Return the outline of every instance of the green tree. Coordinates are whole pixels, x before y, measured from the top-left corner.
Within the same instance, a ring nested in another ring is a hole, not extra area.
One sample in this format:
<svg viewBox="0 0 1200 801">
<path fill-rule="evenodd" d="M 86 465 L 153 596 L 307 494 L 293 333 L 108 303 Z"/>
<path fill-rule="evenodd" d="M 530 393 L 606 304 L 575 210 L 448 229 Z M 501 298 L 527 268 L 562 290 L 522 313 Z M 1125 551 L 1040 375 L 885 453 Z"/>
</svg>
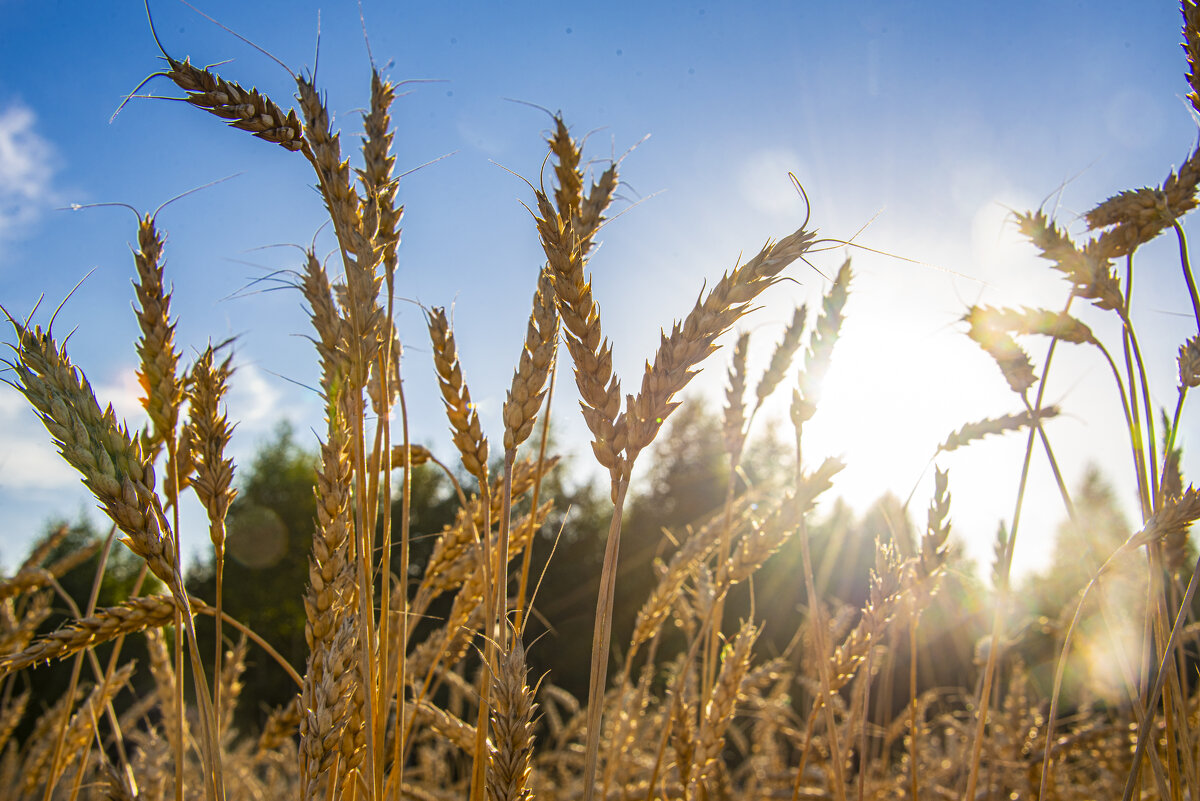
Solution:
<svg viewBox="0 0 1200 801">
<path fill-rule="evenodd" d="M 1094 464 L 1086 470 L 1079 487 L 1072 493 L 1077 519 L 1064 521 L 1058 528 L 1048 569 L 1030 578 L 1025 596 L 1031 599 L 1024 622 L 1029 632 L 1023 654 L 1044 691 L 1049 694 L 1067 623 L 1076 610 L 1080 592 L 1104 562 L 1133 532 L 1110 483 Z M 1090 595 L 1075 637 L 1065 677 L 1063 697 L 1072 705 L 1091 700 L 1119 701 L 1124 698 L 1115 648 L 1123 648 L 1131 661 L 1137 650 L 1145 608 L 1145 565 L 1140 559 L 1130 558 L 1113 567 Z M 1100 603 L 1106 604 L 1109 611 L 1107 622 L 1101 611 Z"/>
</svg>

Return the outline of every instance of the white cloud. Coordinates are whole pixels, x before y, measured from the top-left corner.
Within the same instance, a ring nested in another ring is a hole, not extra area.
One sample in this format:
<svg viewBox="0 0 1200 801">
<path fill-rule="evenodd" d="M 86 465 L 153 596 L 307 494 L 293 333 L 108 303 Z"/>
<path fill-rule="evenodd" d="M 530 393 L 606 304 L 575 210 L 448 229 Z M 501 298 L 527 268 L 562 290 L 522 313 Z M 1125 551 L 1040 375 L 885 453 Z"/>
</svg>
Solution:
<svg viewBox="0 0 1200 801">
<path fill-rule="evenodd" d="M 143 426 L 148 419 L 141 401 L 145 393 L 138 381 L 136 369 L 133 364 L 122 366 L 109 380 L 93 385 L 98 402 L 102 408 L 111 404 L 118 421 L 124 422 L 131 429 L 136 430 Z"/>
<path fill-rule="evenodd" d="M 62 459 L 52 444 L 50 436 L 18 392 L 5 388 L 0 394 L 0 488 L 12 490 L 53 489 L 77 483 L 79 476 Z"/>
<path fill-rule="evenodd" d="M 36 132 L 36 115 L 27 107 L 18 103 L 0 110 L 0 238 L 12 237 L 21 226 L 29 224 L 53 198 L 52 182 L 56 158 L 54 146 Z"/>
<path fill-rule="evenodd" d="M 249 432 L 257 432 L 269 430 L 280 418 L 288 415 L 281 392 L 269 382 L 261 370 L 255 364 L 239 364 L 230 382 L 230 390 L 228 398 L 229 420 L 236 421 Z"/>
</svg>

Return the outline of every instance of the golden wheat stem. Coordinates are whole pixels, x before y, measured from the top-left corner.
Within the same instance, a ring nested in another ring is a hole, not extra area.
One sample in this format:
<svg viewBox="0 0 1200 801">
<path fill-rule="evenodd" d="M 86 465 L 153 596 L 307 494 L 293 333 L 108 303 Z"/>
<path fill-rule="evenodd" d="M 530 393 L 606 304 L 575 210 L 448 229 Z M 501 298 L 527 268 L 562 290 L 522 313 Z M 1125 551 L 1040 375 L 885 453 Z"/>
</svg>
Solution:
<svg viewBox="0 0 1200 801">
<path fill-rule="evenodd" d="M 506 448 L 504 456 L 502 483 L 501 511 L 499 523 L 495 596 L 496 612 L 496 633 L 499 638 L 498 645 L 502 654 L 508 651 L 508 597 L 507 593 L 511 519 L 511 498 L 513 467 L 516 456 L 516 448 Z"/>
<path fill-rule="evenodd" d="M 601 575 L 601 585 L 596 607 L 590 670 L 584 769 L 583 778 L 583 801 L 592 801 L 595 792 L 601 735 L 601 728 L 612 624 L 612 612 L 615 595 L 615 585 L 623 509 L 629 482 L 628 469 L 624 465 L 619 479 L 614 486 L 614 507 L 609 528 Z"/>
<path fill-rule="evenodd" d="M 1197 585 L 1200 581 L 1200 558 L 1198 558 L 1171 630 L 1170 637 L 1161 656 L 1153 687 L 1146 700 L 1145 717 L 1140 720 L 1132 766 L 1121 801 L 1129 801 L 1137 781 L 1137 776 L 1142 756 L 1150 739 L 1149 727 L 1153 720 L 1153 712 L 1159 696 L 1164 690 L 1164 682 L 1173 672 L 1172 655 L 1179 643 L 1183 628 L 1187 620 Z M 1173 727 L 1168 726 L 1166 730 L 1171 731 Z"/>
<path fill-rule="evenodd" d="M 532 489 L 531 508 L 537 509 L 539 504 L 542 478 L 545 472 L 550 425 L 550 419 L 557 373 L 557 358 L 552 362 L 544 407 L 544 413 L 535 474 L 536 478 Z M 514 627 L 519 631 L 523 631 L 525 622 L 529 574 L 531 569 L 533 548 L 536 530 L 532 530 L 529 536 L 529 542 L 522 557 L 522 563 L 518 589 Z"/>
<path fill-rule="evenodd" d="M 174 614 L 174 665 L 176 680 L 174 687 L 174 719 L 178 727 L 175 738 L 176 752 L 174 756 L 176 801 L 183 801 L 184 781 L 183 773 L 184 763 L 183 747 L 184 696 L 183 681 L 184 671 L 183 654 L 185 637 L 182 622 L 182 610 L 176 607 Z M 171 504 L 173 511 L 172 527 L 176 535 L 174 539 L 174 565 L 180 565 L 179 526 L 179 514 L 177 501 Z M 172 472 L 176 465 L 176 441 L 172 430 L 165 438 L 168 452 L 168 470 Z M 178 488 L 178 475 L 168 475 L 169 485 Z M 206 784 L 206 792 L 211 793 L 211 789 Z M 168 494 L 168 504 L 172 500 Z M 209 801 L 213 801 L 211 795 Z"/>
<path fill-rule="evenodd" d="M 364 440 L 365 425 L 361 391 L 357 389 L 351 397 L 352 424 L 353 474 L 355 484 L 355 530 L 358 583 L 359 663 L 363 671 L 364 685 L 361 689 L 364 703 L 364 720 L 366 724 L 366 764 L 371 765 L 371 775 L 366 778 L 368 801 L 378 801 L 382 795 L 382 778 L 375 769 L 377 762 L 377 749 L 383 745 L 377 741 L 374 723 L 377 710 L 381 713 L 375 654 L 376 634 L 374 623 L 374 576 L 372 544 L 373 520 L 367 509 L 367 463 Z"/>
<path fill-rule="evenodd" d="M 1122 342 L 1129 413 L 1129 434 L 1133 451 L 1139 503 L 1142 522 L 1146 521 L 1153 510 L 1152 490 L 1145 460 L 1145 443 L 1142 426 L 1140 422 L 1141 410 L 1137 387 L 1137 373 L 1141 372 L 1144 381 L 1144 370 L 1141 359 L 1141 353 L 1131 321 L 1125 313 L 1118 309 L 1122 324 Z M 1150 397 L 1143 382 L 1143 393 L 1148 406 Z M 1152 422 L 1152 407 L 1146 411 L 1148 417 Z"/>
<path fill-rule="evenodd" d="M 1198 330 L 1200 328 L 1200 297 L 1190 263 L 1185 234 L 1182 227 L 1177 220 L 1173 220 L 1172 225 L 1175 231 L 1179 247 L 1181 267 L 1182 269 L 1197 323 Z"/>
<path fill-rule="evenodd" d="M 738 469 L 747 434 L 748 424 L 745 412 L 746 365 L 750 332 L 743 332 L 737 339 L 728 375 L 727 402 L 725 413 L 724 438 L 726 452 L 729 458 L 729 473 L 727 477 L 721 531 L 717 547 L 717 587 L 723 586 L 729 570 L 729 555 L 733 524 L 733 509 Z M 703 693 L 709 694 L 713 687 L 721 633 L 723 628 L 724 594 L 715 600 L 711 614 L 714 622 L 710 630 L 702 667 Z M 776 367 L 774 356 L 769 373 Z"/>
<path fill-rule="evenodd" d="M 813 617 L 813 629 L 822 692 L 825 697 L 822 702 L 830 751 L 830 757 L 834 773 L 836 797 L 841 801 L 845 801 L 846 783 L 833 705 L 827 701 L 833 694 L 831 671 L 828 656 L 831 652 L 826 639 L 827 630 L 820 599 L 818 595 L 812 564 L 809 531 L 805 516 L 801 514 L 799 520 L 799 532 L 803 570 L 810 613 Z"/>
<path fill-rule="evenodd" d="M 980 767 L 979 761 L 982 751 L 993 684 L 995 677 L 1004 628 L 1004 620 L 1009 593 L 1009 576 L 1031 463 L 1036 429 L 1029 429 L 1010 530 L 999 565 L 999 581 L 995 593 L 991 640 L 992 646 L 989 651 L 977 706 L 978 719 L 971 754 L 971 763 L 964 797 L 973 799 Z M 1038 395 L 1040 400 L 1041 388 L 1045 386 L 1045 367 Z M 1050 347 L 1054 346 L 1056 340 L 1052 340 Z"/>
<path fill-rule="evenodd" d="M 915 613 L 910 617 L 909 626 L 909 646 L 910 654 L 909 677 L 909 692 L 910 696 L 909 713 L 909 778 L 911 798 L 915 801 L 920 798 L 919 791 L 918 762 L 918 732 L 917 722 L 918 706 L 917 683 L 918 658 L 917 641 L 919 618 L 919 613 Z"/>
<path fill-rule="evenodd" d="M 496 572 L 498 566 L 494 558 L 491 537 L 491 510 L 490 487 L 484 462 L 478 483 L 483 520 L 480 533 L 483 537 L 477 540 L 480 550 L 483 581 L 484 628 L 488 635 L 484 646 L 484 659 L 486 664 L 495 664 L 497 646 L 495 633 L 487 630 L 493 626 L 496 618 L 496 594 L 494 582 L 499 581 Z M 487 680 L 485 671 L 480 674 L 478 715 L 476 725 L 477 736 L 473 758 L 473 768 L 470 801 L 482 801 L 486 793 L 486 768 L 488 763 L 487 732 L 490 709 L 491 683 Z"/>
<path fill-rule="evenodd" d="M 412 446 L 409 434 L 407 407 L 402 382 L 397 391 L 397 400 L 401 416 L 403 474 L 401 488 L 400 588 L 399 593 L 401 607 L 398 624 L 396 667 L 396 697 L 397 713 L 394 737 L 393 769 L 386 795 L 390 795 L 392 776 L 397 784 L 402 786 L 404 755 L 407 749 L 405 719 L 407 667 L 407 645 L 409 634 L 409 619 L 410 604 L 408 595 L 409 579 L 411 510 Z"/>
<path fill-rule="evenodd" d="M 70 702 L 63 712 L 63 716 L 56 737 L 52 754 L 48 780 L 47 780 L 43 797 L 44 801 L 50 801 L 55 784 L 55 778 L 58 772 L 57 767 L 60 763 L 72 717 L 70 713 Z M 82 668 L 84 653 L 80 652 L 73 661 L 71 674 L 65 698 L 73 699 L 77 691 L 80 673 Z M 99 576 L 96 581 L 98 585 Z"/>
</svg>

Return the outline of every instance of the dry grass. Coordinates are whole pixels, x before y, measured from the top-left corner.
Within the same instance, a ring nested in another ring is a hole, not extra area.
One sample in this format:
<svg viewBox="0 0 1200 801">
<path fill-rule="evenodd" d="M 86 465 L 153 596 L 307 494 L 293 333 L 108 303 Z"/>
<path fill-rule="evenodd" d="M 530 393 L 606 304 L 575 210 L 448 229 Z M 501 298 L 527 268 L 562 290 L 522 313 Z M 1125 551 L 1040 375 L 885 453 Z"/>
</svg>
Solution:
<svg viewBox="0 0 1200 801">
<path fill-rule="evenodd" d="M 1200 792 L 1200 698 L 1182 648 L 1197 634 L 1190 612 L 1200 569 L 1186 577 L 1187 529 L 1200 515 L 1200 493 L 1181 485 L 1176 442 L 1185 395 L 1200 383 L 1200 338 L 1179 345 L 1175 411 L 1157 425 L 1136 331 L 1127 271 L 1139 246 L 1169 230 L 1179 239 L 1183 277 L 1200 316 L 1180 217 L 1196 206 L 1200 150 L 1160 186 L 1120 193 L 1084 216 L 1093 237 L 1081 245 L 1041 209 L 1017 216 L 1019 227 L 1071 285 L 1062 310 L 971 308 L 967 332 L 996 362 L 1021 404 L 1013 414 L 963 425 L 936 448 L 941 454 L 995 433 L 1027 432 L 1022 484 L 1039 441 L 1073 515 L 1044 424 L 1060 412 L 1042 397 L 1058 343 L 1093 347 L 1110 370 L 1125 414 L 1143 520 L 1096 568 L 1077 605 L 1045 625 L 1061 653 L 1054 690 L 1045 698 L 1014 651 L 1006 611 L 1016 524 L 999 538 L 992 636 L 981 643 L 973 689 L 918 690 L 918 652 L 952 556 L 950 480 L 939 468 L 923 532 L 877 542 L 867 597 L 857 608 L 840 609 L 819 591 L 808 519 L 842 463 L 809 464 L 803 446 L 851 301 L 849 259 L 826 290 L 813 325 L 801 304 L 757 383 L 748 372 L 749 333 L 732 347 L 722 435 L 731 472 L 722 511 L 673 537 L 611 682 L 608 676 L 622 519 L 633 467 L 680 403 L 679 394 L 761 295 L 817 244 L 808 220 L 717 278 L 682 321 L 668 322 L 634 394 L 623 394 L 587 266 L 620 179 L 616 162 L 587 176 L 582 148 L 559 116 L 547 144 L 557 186 L 535 190 L 530 203 L 545 256 L 503 411 L 503 466 L 494 466 L 444 309 L 426 311 L 433 359 L 455 447 L 466 470 L 456 522 L 440 532 L 410 532 L 410 472 L 437 459 L 408 433 L 392 304 L 400 223 L 389 111 L 395 87 L 373 71 L 360 168 L 352 170 L 315 79 L 296 74 L 300 113 L 205 69 L 167 57 L 169 77 L 193 105 L 310 163 L 338 243 L 336 270 L 308 250 L 296 282 L 310 308 L 327 422 L 315 479 L 317 504 L 304 603 L 308 656 L 292 702 L 275 710 L 257 738 L 231 725 L 249 652 L 245 640 L 226 653 L 220 626 L 214 676 L 204 674 L 192 615 L 222 613 L 225 520 L 235 493 L 224 396 L 235 374 L 212 346 L 182 369 L 164 276 L 163 239 L 152 215 L 139 216 L 135 262 L 141 381 L 150 425 L 132 433 L 100 402 L 53 332 L 12 319 L 11 378 L 134 552 L 169 591 L 97 610 L 94 602 L 59 631 L 34 639 L 64 572 L 91 552 L 43 566 L 56 541 L 45 542 L 0 588 L 0 781 L 12 798 L 489 799 L 940 798 L 1195 798 Z M 545 416 L 561 327 L 596 462 L 610 474 L 611 520 L 596 602 L 589 696 L 585 704 L 527 669 L 524 622 L 535 612 L 528 551 L 554 503 L 539 496 L 557 460 L 542 446 L 519 459 L 518 451 Z M 1129 621 L 1103 597 L 1113 569 L 1141 559 L 1145 610 L 1136 652 L 1115 651 L 1125 683 L 1122 702 L 1060 720 L 1061 682 L 1075 632 L 1094 594 L 1112 631 Z M 726 620 L 726 600 L 794 539 L 807 599 L 786 652 L 769 659 L 754 650 L 765 620 Z M 779 490 L 745 485 L 737 473 L 760 408 L 792 375 L 793 481 Z M 191 490 L 207 509 L 217 577 L 216 598 L 189 598 L 180 569 L 177 510 L 181 493 Z M 31 709 L 16 673 L 44 661 L 74 659 L 72 685 L 19 742 L 11 735 Z M 1121 360 L 1070 309 L 1077 298 L 1119 323 Z M 95 647 L 131 636 L 147 637 L 150 663 L 99 662 Z M 423 574 L 410 578 L 409 541 L 418 534 L 437 535 Z M 1200 53 L 1200 11 L 1184 0 L 1187 63 Z M 135 670 L 149 672 L 155 688 L 114 711 Z M 453 599 L 441 625 L 413 627 L 442 595 Z M 401 477 L 399 531 L 387 517 L 394 469 Z M 1017 338 L 1050 339 L 1039 364 Z M 659 653 L 667 629 L 681 636 L 682 651 Z M 898 692 L 884 674 L 910 679 Z"/>
</svg>

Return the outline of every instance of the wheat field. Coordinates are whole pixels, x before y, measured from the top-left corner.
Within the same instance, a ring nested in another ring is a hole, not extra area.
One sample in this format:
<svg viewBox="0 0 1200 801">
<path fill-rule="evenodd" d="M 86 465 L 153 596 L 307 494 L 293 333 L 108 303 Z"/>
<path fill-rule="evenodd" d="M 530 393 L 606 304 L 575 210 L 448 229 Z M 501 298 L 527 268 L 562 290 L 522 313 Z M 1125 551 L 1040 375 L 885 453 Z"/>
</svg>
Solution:
<svg viewBox="0 0 1200 801">
<path fill-rule="evenodd" d="M 293 74 L 295 97 L 267 97 L 231 70 L 176 58 L 155 36 L 164 81 L 210 125 L 232 127 L 293 159 L 297 188 L 311 181 L 327 210 L 334 252 L 300 247 L 286 283 L 307 305 L 323 410 L 306 583 L 292 589 L 303 610 L 304 664 L 293 664 L 224 607 L 227 522 L 239 492 L 226 395 L 239 378 L 227 341 L 190 356 L 177 343 L 166 235 L 154 212 L 139 210 L 132 236 L 138 371 L 148 425 L 131 429 L 106 405 L 70 355 L 69 323 L 44 310 L 9 309 L 5 380 L 21 394 L 113 525 L 104 543 L 57 557 L 66 530 L 42 540 L 0 587 L 0 794 L 9 799 L 621 799 L 1174 799 L 1200 794 L 1200 696 L 1196 684 L 1199 560 L 1188 538 L 1200 496 L 1180 475 L 1181 420 L 1189 389 L 1200 386 L 1200 333 L 1162 354 L 1140 348 L 1131 275 L 1140 247 L 1162 236 L 1177 243 L 1179 277 L 1200 329 L 1200 303 L 1181 219 L 1198 204 L 1200 148 L 1161 182 L 1104 199 L 1075 224 L 1041 208 L 1014 212 L 1015 225 L 1064 284 L 1059 308 L 969 306 L 960 325 L 1012 390 L 1012 414 L 948 425 L 945 440 L 931 443 L 935 482 L 919 527 L 874 541 L 864 600 L 850 605 L 823 593 L 814 510 L 844 466 L 837 458 L 813 459 L 806 448 L 857 283 L 849 257 L 792 317 L 763 370 L 750 369 L 751 319 L 764 297 L 819 252 L 847 246 L 812 213 L 683 294 L 697 299 L 682 320 L 661 319 L 662 337 L 638 374 L 617 375 L 612 344 L 621 337 L 592 291 L 607 279 L 589 268 L 625 179 L 621 159 L 600 159 L 561 114 L 549 114 L 544 168 L 531 164 L 523 200 L 542 251 L 523 342 L 511 342 L 512 379 L 504 394 L 500 430 L 485 431 L 447 308 L 420 308 L 456 464 L 443 464 L 409 426 L 404 376 L 431 364 L 407 357 L 395 324 L 402 217 L 391 114 L 398 87 L 373 68 L 359 148 L 332 123 L 334 105 L 310 70 Z M 1048 463 L 1067 511 L 1084 529 L 1090 512 L 1059 475 L 1050 421 L 1064 412 L 1044 391 L 1059 347 L 1085 349 L 1108 376 L 1123 411 L 1140 517 L 1107 552 L 1088 545 L 1054 615 L 1016 626 L 1010 613 L 1017 520 L 997 536 L 985 632 L 959 685 L 923 687 L 917 662 L 936 662 L 947 593 L 957 592 L 951 478 L 936 458 L 997 434 L 1024 438 L 1021 494 L 1033 459 Z M 529 669 L 540 579 L 532 558 L 556 505 L 548 400 L 556 382 L 574 384 L 595 467 L 604 478 L 606 531 L 592 610 L 586 694 Z M 614 630 L 631 485 L 670 425 L 700 369 L 726 372 L 720 444 L 728 475 L 718 512 L 663 536 L 653 577 L 627 638 Z M 733 603 L 784 549 L 796 553 L 802 611 L 781 622 L 778 610 L 733 614 Z M 788 413 L 786 480 L 755 485 L 741 469 L 770 398 L 782 396 Z M 247 660 L 277 661 L 294 686 L 257 731 L 235 723 Z M 204 507 L 215 572 L 211 597 L 190 590 L 180 546 L 180 504 L 190 494 Z M 414 527 L 414 472 L 439 470 L 454 489 L 454 522 L 432 531 Z M 100 551 L 91 599 L 54 632 L 38 630 L 63 593 L 58 579 Z M 129 549 L 141 571 L 123 601 L 101 608 L 97 592 L 113 549 Z M 1200 114 L 1200 7 L 1181 3 L 1190 104 Z M 69 687 L 58 699 L 33 699 L 21 676 L 59 660 L 70 666 Z M 1069 684 L 1082 647 L 1111 661 L 1112 693 Z M 1153 363 L 1178 374 L 1174 395 L 1153 398 L 1146 372 Z M 1023 658 L 1033 638 L 1052 654 L 1050 675 L 1033 671 Z M 794 631 L 785 649 L 762 648 L 768 624 Z M 121 658 L 124 642 L 144 644 L 146 660 Z"/>
</svg>

